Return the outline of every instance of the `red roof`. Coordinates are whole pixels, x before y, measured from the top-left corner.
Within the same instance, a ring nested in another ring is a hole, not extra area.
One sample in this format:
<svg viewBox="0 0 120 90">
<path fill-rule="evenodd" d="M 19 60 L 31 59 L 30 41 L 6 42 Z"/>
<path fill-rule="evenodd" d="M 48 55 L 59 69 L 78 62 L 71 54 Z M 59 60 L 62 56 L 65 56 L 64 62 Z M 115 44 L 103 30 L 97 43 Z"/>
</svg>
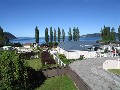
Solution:
<svg viewBox="0 0 120 90">
<path fill-rule="evenodd" d="M 27 46 L 33 44 L 31 43 L 27 43 L 23 44 L 23 46 Z"/>
</svg>

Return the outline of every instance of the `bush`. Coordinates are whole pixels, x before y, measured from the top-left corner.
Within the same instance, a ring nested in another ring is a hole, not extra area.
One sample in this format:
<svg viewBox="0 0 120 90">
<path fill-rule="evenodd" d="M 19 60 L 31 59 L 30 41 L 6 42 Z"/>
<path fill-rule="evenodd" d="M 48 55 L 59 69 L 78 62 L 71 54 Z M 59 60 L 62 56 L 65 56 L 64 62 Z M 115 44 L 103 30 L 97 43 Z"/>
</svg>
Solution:
<svg viewBox="0 0 120 90">
<path fill-rule="evenodd" d="M 18 42 L 19 43 L 11 43 L 5 44 L 5 46 L 9 46 L 16 47 L 22 47 L 22 44 Z"/>
<path fill-rule="evenodd" d="M 62 59 L 66 59 L 66 58 L 64 54 L 59 54 L 59 58 Z"/>
<path fill-rule="evenodd" d="M 56 63 L 53 58 L 54 57 L 51 57 L 49 53 L 47 51 L 43 51 L 41 54 L 41 61 L 43 65 L 48 64 L 56 64 Z"/>
<path fill-rule="evenodd" d="M 26 53 L 20 53 L 20 58 L 23 59 L 27 60 L 31 59 L 32 55 L 33 57 L 37 54 L 33 52 L 28 52 Z"/>
<path fill-rule="evenodd" d="M 48 45 L 49 47 L 53 47 L 53 44 L 55 48 L 56 47 L 58 46 L 58 42 L 49 42 Z"/>
<path fill-rule="evenodd" d="M 48 44 L 44 43 L 39 46 L 41 47 L 48 47 Z"/>
<path fill-rule="evenodd" d="M 84 55 L 80 55 L 80 56 L 79 60 L 83 60 L 85 58 Z"/>
<path fill-rule="evenodd" d="M 107 47 L 104 51 L 104 53 L 108 53 L 109 51 Z"/>
</svg>

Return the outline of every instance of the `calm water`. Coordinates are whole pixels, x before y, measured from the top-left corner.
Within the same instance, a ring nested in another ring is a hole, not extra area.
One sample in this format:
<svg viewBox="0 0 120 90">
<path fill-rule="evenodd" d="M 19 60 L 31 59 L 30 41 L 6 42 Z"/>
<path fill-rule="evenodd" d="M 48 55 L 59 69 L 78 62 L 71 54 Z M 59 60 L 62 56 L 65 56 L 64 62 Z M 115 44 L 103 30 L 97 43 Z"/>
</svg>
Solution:
<svg viewBox="0 0 120 90">
<path fill-rule="evenodd" d="M 34 43 L 35 42 L 35 38 L 29 37 L 17 37 L 17 39 L 10 40 L 10 42 L 16 43 L 20 42 L 21 44 L 30 43 Z M 90 38 L 82 37 L 81 36 L 80 41 L 93 41 L 100 40 L 100 37 Z M 42 36 L 39 40 L 39 44 L 45 43 L 45 38 L 43 37 Z M 65 41 L 68 41 L 68 37 L 67 38 L 66 36 Z"/>
</svg>

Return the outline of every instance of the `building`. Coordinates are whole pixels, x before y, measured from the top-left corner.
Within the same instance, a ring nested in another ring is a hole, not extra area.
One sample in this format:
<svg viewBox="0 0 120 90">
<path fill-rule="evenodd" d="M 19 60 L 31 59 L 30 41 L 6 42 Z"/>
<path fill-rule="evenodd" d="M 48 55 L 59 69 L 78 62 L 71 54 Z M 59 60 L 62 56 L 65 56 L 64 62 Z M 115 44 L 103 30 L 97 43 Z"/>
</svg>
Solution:
<svg viewBox="0 0 120 90">
<path fill-rule="evenodd" d="M 3 46 L 2 49 L 5 50 L 13 50 L 13 47 L 11 46 Z"/>
<path fill-rule="evenodd" d="M 27 44 L 23 44 L 23 47 L 27 48 L 31 48 L 32 43 L 25 43 Z"/>
<path fill-rule="evenodd" d="M 18 47 L 16 48 L 18 52 L 19 53 L 23 53 L 30 52 L 34 51 L 30 48 L 22 47 Z"/>
<path fill-rule="evenodd" d="M 96 52 L 100 47 L 101 45 L 100 44 L 95 42 L 96 41 L 70 41 L 66 42 L 63 42 L 59 43 L 58 47 L 55 49 L 59 52 L 57 53 L 64 54 L 65 55 L 67 59 L 79 59 L 80 57 L 89 58 L 93 58 L 97 57 L 97 53 Z"/>
</svg>

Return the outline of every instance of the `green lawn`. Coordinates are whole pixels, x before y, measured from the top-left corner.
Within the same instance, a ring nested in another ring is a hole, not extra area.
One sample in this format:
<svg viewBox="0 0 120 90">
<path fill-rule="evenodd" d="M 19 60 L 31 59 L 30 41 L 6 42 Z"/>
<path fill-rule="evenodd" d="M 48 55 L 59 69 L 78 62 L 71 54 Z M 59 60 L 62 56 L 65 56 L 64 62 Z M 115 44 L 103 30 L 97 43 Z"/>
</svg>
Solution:
<svg viewBox="0 0 120 90">
<path fill-rule="evenodd" d="M 40 60 L 41 59 L 33 59 L 31 60 L 25 60 L 25 61 L 29 67 L 33 68 L 31 69 L 40 70 L 42 68 L 42 64 Z"/>
<path fill-rule="evenodd" d="M 120 69 L 109 69 L 108 71 L 112 73 L 115 73 L 120 75 Z"/>
<path fill-rule="evenodd" d="M 74 59 L 67 59 L 65 58 L 60 60 L 64 62 L 63 63 L 67 64 L 71 64 L 69 63 L 74 61 Z"/>
<path fill-rule="evenodd" d="M 77 89 L 73 82 L 67 75 L 62 75 L 64 76 L 58 76 L 50 78 L 49 78 L 45 81 L 43 85 L 40 85 L 42 86 L 36 89 L 37 90 L 77 90 Z"/>
</svg>

